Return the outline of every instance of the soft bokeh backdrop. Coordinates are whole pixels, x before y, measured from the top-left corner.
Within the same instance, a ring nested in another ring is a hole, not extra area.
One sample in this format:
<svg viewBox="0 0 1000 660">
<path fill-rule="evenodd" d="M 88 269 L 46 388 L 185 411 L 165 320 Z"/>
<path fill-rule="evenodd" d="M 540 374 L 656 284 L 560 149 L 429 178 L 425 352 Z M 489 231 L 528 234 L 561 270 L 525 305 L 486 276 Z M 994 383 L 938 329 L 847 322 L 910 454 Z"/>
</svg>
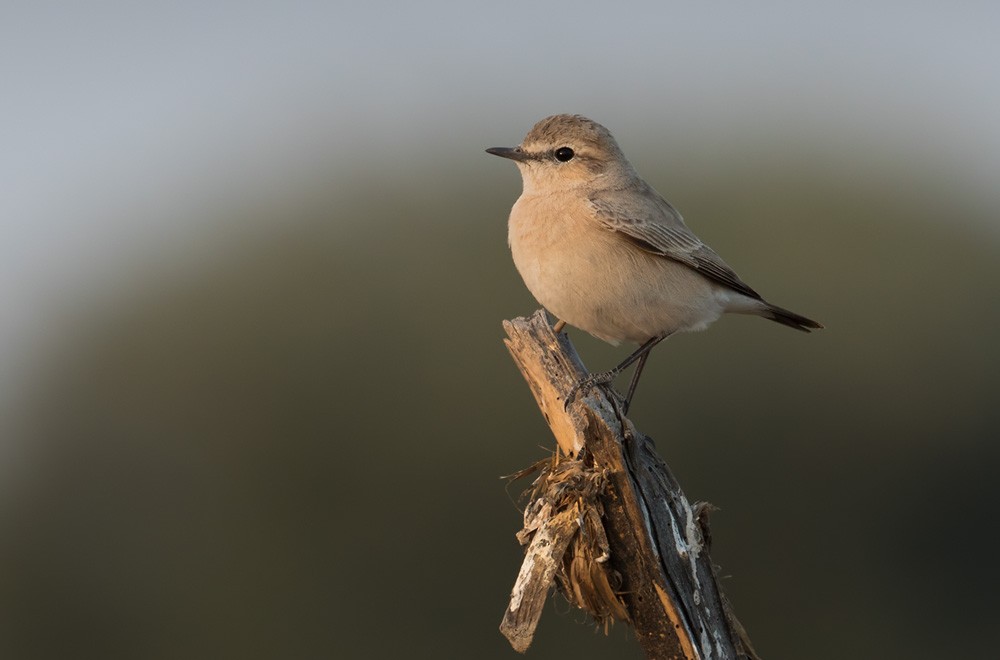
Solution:
<svg viewBox="0 0 1000 660">
<path fill-rule="evenodd" d="M 987 657 L 994 646 L 998 540 L 999 308 L 994 284 L 1000 276 L 1000 46 L 996 3 L 546 3 L 425 3 L 186 2 L 8 3 L 0 12 L 0 309 L 0 656 L 7 658 L 514 658 L 496 629 L 519 564 L 517 489 L 498 480 L 547 454 L 552 439 L 501 343 L 500 321 L 535 309 L 506 253 L 504 219 L 520 188 L 515 168 L 481 149 L 516 144 L 534 121 L 554 112 L 581 112 L 609 126 L 639 170 L 746 280 L 777 303 L 823 321 L 829 329 L 807 336 L 755 318 L 726 318 L 706 333 L 673 338 L 653 355 L 633 411 L 691 496 L 716 503 L 714 554 L 737 612 L 764 658 Z M 623 625 L 606 637 L 554 598 L 529 657 L 642 657 Z M 606 369 L 625 353 L 573 333 L 587 364 Z"/>
</svg>

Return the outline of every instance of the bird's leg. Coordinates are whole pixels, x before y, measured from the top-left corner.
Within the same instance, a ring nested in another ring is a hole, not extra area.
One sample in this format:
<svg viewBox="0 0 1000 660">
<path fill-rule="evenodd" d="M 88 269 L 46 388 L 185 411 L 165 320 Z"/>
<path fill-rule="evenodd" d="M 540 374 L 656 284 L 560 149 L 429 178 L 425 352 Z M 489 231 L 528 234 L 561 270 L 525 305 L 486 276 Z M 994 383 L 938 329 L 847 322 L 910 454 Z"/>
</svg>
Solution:
<svg viewBox="0 0 1000 660">
<path fill-rule="evenodd" d="M 553 327 L 553 332 L 556 334 L 560 333 L 567 323 L 563 320 L 557 319 Z"/>
<path fill-rule="evenodd" d="M 586 388 L 611 383 L 620 373 L 638 360 L 642 361 L 637 369 L 638 374 L 633 377 L 629 390 L 629 396 L 626 401 L 626 412 L 628 402 L 633 394 L 638 381 L 638 376 L 651 349 L 669 335 L 669 333 L 649 339 L 617 366 L 608 371 L 590 374 L 573 386 L 567 395 L 564 407 L 568 408 L 569 403 L 573 401 L 580 390 Z"/>
<path fill-rule="evenodd" d="M 643 353 L 639 359 L 632 376 L 623 406 L 623 414 L 627 414 L 630 407 L 630 404 L 636 388 L 641 374 L 645 364 L 649 357 L 652 347 L 650 349 Z"/>
</svg>

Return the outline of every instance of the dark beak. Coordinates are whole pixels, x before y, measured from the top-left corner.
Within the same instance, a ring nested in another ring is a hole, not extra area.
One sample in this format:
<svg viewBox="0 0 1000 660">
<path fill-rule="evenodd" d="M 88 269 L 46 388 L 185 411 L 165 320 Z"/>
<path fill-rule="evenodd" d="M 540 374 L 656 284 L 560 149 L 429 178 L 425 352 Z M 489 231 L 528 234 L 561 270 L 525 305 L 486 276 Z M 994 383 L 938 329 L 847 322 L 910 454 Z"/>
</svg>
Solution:
<svg viewBox="0 0 1000 660">
<path fill-rule="evenodd" d="M 516 161 L 523 162 L 529 160 L 530 156 L 519 148 L 494 147 L 485 150 L 487 153 L 509 159 Z"/>
</svg>

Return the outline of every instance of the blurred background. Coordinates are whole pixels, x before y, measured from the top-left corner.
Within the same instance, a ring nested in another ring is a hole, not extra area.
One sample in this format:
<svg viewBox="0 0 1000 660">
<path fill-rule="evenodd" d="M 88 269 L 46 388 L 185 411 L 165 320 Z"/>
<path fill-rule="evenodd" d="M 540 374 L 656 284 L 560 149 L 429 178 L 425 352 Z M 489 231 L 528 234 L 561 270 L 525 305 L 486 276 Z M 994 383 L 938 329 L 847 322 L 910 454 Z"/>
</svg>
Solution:
<svg viewBox="0 0 1000 660">
<path fill-rule="evenodd" d="M 520 563 L 518 485 L 499 480 L 551 452 L 552 438 L 502 343 L 501 321 L 536 309 L 508 257 L 505 219 L 521 185 L 514 165 L 483 153 L 484 147 L 516 145 L 536 120 L 557 112 L 584 113 L 609 127 L 643 176 L 683 212 L 690 226 L 768 299 L 827 324 L 809 336 L 755 318 L 727 317 L 705 333 L 675 337 L 653 354 L 632 410 L 692 499 L 713 501 L 714 553 L 737 613 L 764 658 L 989 657 L 996 633 L 998 458 L 1000 214 L 1000 10 L 995 3 L 504 3 L 482 8 L 463 3 L 180 2 L 7 3 L 0 15 L 0 639 L 3 658 L 515 658 L 497 628 Z M 606 637 L 558 598 L 551 600 L 529 658 L 641 658 L 639 647 L 623 625 Z M 607 369 L 627 353 L 571 332 L 590 369 Z"/>
</svg>

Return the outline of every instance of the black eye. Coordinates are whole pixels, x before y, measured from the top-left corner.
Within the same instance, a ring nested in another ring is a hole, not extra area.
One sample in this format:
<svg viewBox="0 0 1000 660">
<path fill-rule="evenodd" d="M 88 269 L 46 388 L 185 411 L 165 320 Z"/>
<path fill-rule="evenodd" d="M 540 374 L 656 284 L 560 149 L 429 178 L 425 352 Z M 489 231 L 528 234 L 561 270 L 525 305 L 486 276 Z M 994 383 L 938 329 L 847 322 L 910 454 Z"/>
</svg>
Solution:
<svg viewBox="0 0 1000 660">
<path fill-rule="evenodd" d="M 566 162 L 570 160 L 575 156 L 574 151 L 570 148 L 565 146 L 559 148 L 555 150 L 554 155 L 557 160 L 561 162 Z"/>
</svg>

